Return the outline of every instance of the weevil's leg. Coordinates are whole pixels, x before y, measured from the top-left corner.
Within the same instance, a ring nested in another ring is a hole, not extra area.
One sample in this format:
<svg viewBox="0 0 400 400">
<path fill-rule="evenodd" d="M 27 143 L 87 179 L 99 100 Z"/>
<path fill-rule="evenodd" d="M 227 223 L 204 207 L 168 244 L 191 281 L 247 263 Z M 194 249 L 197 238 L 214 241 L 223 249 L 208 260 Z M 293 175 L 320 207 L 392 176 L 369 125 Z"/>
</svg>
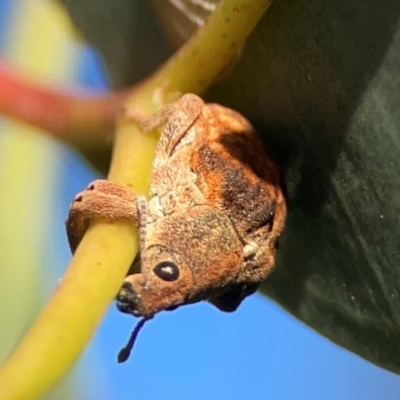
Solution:
<svg viewBox="0 0 400 400">
<path fill-rule="evenodd" d="M 129 119 L 135 122 L 135 124 L 139 126 L 140 130 L 146 133 L 151 131 L 155 129 L 165 123 L 173 112 L 176 102 L 173 102 L 164 106 L 152 115 L 148 115 L 143 112 L 141 108 L 137 107 L 126 107 L 124 114 L 125 118 Z"/>
<path fill-rule="evenodd" d="M 126 110 L 126 116 L 134 120 L 144 132 L 150 131 L 166 122 L 165 126 L 162 132 L 158 143 L 157 152 L 162 155 L 168 157 L 185 134 L 201 113 L 204 106 L 204 102 L 201 98 L 194 94 L 189 94 L 184 95 L 177 101 L 167 105 L 151 116 L 145 116 L 138 108 L 133 108 Z"/>
<path fill-rule="evenodd" d="M 123 186 L 117 183 L 104 180 L 95 180 L 83 191 L 76 195 L 70 206 L 69 214 L 66 223 L 67 233 L 71 251 L 75 251 L 90 223 L 93 218 L 102 218 L 115 221 L 125 221 L 138 225 L 138 197 Z"/>
<path fill-rule="evenodd" d="M 146 260 L 145 241 L 146 237 L 147 215 L 147 202 L 146 198 L 142 195 L 137 196 L 137 203 L 138 207 L 137 211 L 138 219 L 139 233 L 140 243 L 141 265 L 145 264 Z"/>
<path fill-rule="evenodd" d="M 185 135 L 189 129 L 200 115 L 204 106 L 204 101 L 196 95 L 192 94 L 184 94 L 175 104 L 173 111 L 163 129 L 158 144 L 157 151 L 167 157 L 171 155 L 175 147 Z"/>
</svg>

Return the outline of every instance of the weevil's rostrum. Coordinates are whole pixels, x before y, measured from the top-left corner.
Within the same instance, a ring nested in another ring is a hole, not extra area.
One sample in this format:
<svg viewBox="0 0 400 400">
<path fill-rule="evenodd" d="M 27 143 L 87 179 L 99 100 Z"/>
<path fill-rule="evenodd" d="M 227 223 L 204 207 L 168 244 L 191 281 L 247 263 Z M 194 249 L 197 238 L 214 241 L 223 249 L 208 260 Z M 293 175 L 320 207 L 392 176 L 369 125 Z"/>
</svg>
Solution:
<svg viewBox="0 0 400 400">
<path fill-rule="evenodd" d="M 148 318 L 160 311 L 173 309 L 181 305 L 207 300 L 223 311 L 234 311 L 244 298 L 255 291 L 261 282 L 269 276 L 273 269 L 277 243 L 284 224 L 286 209 L 279 169 L 265 152 L 250 123 L 237 112 L 217 104 L 206 104 L 197 95 L 187 94 L 149 119 L 135 120 L 148 131 L 166 120 L 156 151 L 151 180 L 150 200 L 133 194 L 121 185 L 103 180 L 94 181 L 88 188 L 76 196 L 71 206 L 67 224 L 67 230 L 72 252 L 76 249 L 92 218 L 98 217 L 131 222 L 139 227 L 140 239 L 140 256 L 133 265 L 117 298 L 117 305 L 121 311 Z"/>
</svg>

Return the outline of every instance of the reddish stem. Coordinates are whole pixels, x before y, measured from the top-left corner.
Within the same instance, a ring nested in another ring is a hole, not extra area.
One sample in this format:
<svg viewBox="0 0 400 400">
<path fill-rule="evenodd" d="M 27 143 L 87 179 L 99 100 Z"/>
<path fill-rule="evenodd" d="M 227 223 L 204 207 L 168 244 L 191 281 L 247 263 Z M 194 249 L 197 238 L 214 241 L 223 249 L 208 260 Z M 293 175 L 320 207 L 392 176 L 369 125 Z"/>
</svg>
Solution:
<svg viewBox="0 0 400 400">
<path fill-rule="evenodd" d="M 79 149 L 85 149 L 104 145 L 108 135 L 113 131 L 114 123 L 124 101 L 128 95 L 128 91 L 113 93 L 105 95 L 97 95 L 83 96 L 68 94 L 61 91 L 30 82 L 17 75 L 10 67 L 0 60 L 0 113 L 7 116 L 30 124 L 46 131 L 57 138 L 75 146 Z"/>
</svg>

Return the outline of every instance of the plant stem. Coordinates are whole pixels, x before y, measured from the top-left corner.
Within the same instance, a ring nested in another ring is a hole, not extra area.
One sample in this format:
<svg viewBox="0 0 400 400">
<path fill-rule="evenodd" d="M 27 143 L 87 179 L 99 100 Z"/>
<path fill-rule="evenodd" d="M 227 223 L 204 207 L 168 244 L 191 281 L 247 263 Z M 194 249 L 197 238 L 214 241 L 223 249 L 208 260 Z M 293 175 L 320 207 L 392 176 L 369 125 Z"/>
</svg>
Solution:
<svg viewBox="0 0 400 400">
<path fill-rule="evenodd" d="M 43 393 L 65 374 L 88 341 L 110 302 L 118 291 L 122 281 L 138 248 L 138 237 L 136 229 L 125 224 L 102 221 L 97 221 L 90 227 L 75 254 L 61 283 L 31 329 L 8 359 L 0 372 L 0 400 L 33 400 Z M 189 92 L 202 94 L 224 68 L 237 54 L 246 39 L 269 5 L 271 0 L 221 0 L 205 25 L 157 72 L 142 84 L 128 101 L 128 105 L 140 106 L 145 113 L 154 113 L 171 94 Z M 133 123 L 122 118 L 118 124 L 109 179 L 123 183 L 137 193 L 148 193 L 151 166 L 156 144 L 156 136 L 142 134 Z M 163 97 L 157 102 L 157 96 L 161 93 Z"/>
<path fill-rule="evenodd" d="M 114 129 L 115 117 L 120 111 L 121 104 L 128 95 L 127 91 L 105 95 L 91 96 L 82 96 L 70 94 L 38 84 L 34 84 L 18 76 L 10 66 L 6 65 L 4 61 L 0 60 L 0 111 L 3 115 L 31 124 L 36 127 L 48 132 L 58 139 L 81 150 L 86 150 L 92 148 L 96 149 L 108 142 L 108 138 Z"/>
</svg>

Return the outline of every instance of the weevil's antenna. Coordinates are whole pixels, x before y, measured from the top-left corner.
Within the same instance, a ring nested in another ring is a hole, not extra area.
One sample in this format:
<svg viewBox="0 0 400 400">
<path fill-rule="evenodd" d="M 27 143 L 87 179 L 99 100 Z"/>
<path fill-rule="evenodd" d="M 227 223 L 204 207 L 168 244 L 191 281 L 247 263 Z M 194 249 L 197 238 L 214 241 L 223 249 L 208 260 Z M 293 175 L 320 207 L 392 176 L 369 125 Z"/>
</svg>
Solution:
<svg viewBox="0 0 400 400">
<path fill-rule="evenodd" d="M 138 334 L 144 325 L 146 321 L 147 321 L 154 317 L 149 317 L 151 318 L 143 318 L 138 322 L 133 331 L 125 347 L 122 348 L 118 354 L 117 359 L 118 363 L 122 363 L 126 361 L 129 357 L 132 349 L 135 343 Z"/>
</svg>

